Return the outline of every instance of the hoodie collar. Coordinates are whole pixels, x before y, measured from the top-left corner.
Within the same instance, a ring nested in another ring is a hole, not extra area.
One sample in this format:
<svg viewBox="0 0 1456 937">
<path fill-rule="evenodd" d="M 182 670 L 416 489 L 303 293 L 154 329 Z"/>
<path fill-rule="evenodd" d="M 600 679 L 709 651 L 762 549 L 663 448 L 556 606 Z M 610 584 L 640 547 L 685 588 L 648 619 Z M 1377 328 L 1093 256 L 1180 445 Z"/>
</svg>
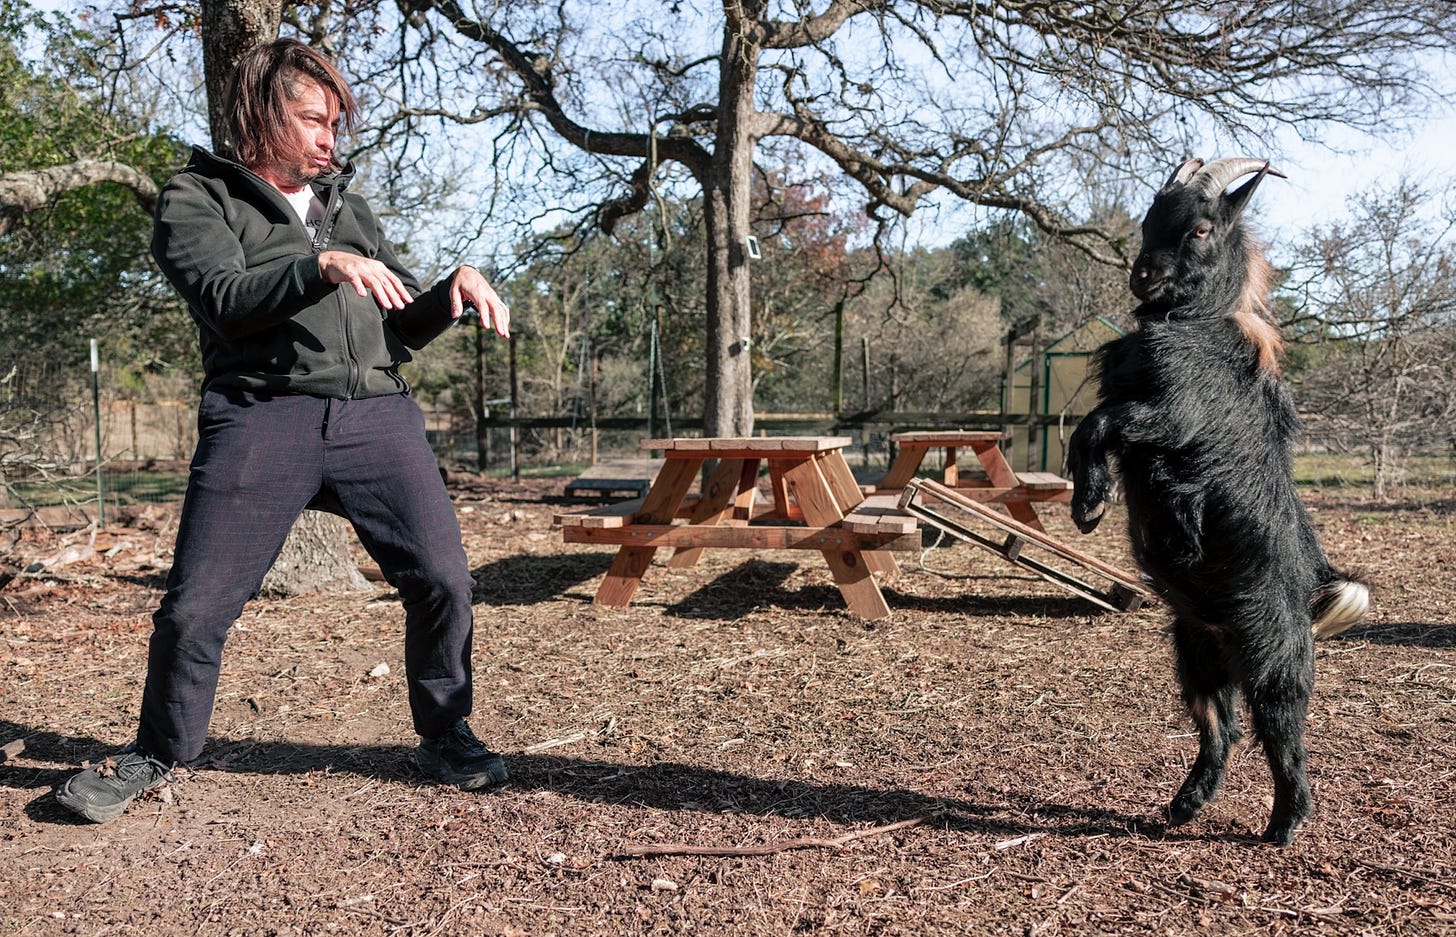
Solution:
<svg viewBox="0 0 1456 937">
<path fill-rule="evenodd" d="M 206 170 L 216 173 L 227 172 L 236 173 L 254 181 L 281 198 L 282 194 L 278 189 L 251 170 L 230 158 L 216 154 L 199 145 L 194 145 L 188 167 Z M 320 176 L 311 183 L 314 188 L 323 187 L 325 196 L 330 188 L 346 189 L 354 178 L 355 169 L 352 163 L 346 161 L 340 173 Z"/>
</svg>

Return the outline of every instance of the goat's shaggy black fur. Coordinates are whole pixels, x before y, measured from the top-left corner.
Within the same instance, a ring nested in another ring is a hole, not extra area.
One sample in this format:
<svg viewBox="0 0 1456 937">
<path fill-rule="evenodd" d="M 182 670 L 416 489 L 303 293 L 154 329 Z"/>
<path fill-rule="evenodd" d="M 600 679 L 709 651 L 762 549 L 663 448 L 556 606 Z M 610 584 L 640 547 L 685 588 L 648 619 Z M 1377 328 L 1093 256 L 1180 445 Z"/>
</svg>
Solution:
<svg viewBox="0 0 1456 937">
<path fill-rule="evenodd" d="M 1312 809 L 1302 732 L 1314 677 L 1313 633 L 1341 631 L 1359 620 L 1368 598 L 1365 588 L 1331 567 L 1291 479 L 1291 447 L 1299 426 L 1289 392 L 1279 373 L 1280 338 L 1264 307 L 1270 283 L 1269 268 L 1239 219 L 1248 199 L 1270 168 L 1254 160 L 1191 161 L 1181 166 L 1158 193 L 1143 223 L 1143 245 L 1130 276 L 1139 328 L 1099 350 L 1100 403 L 1073 433 L 1068 456 L 1074 483 L 1073 518 L 1084 533 L 1098 526 L 1111 492 L 1110 456 L 1116 461 L 1125 497 L 1131 542 L 1137 560 L 1173 613 L 1172 632 L 1182 693 L 1199 731 L 1200 751 L 1189 775 L 1169 807 L 1169 825 L 1187 822 L 1213 797 L 1224 776 L 1230 747 L 1242 736 L 1236 698 L 1241 690 L 1274 777 L 1274 807 L 1263 838 L 1285 845 Z M 1223 192 L 1230 182 L 1253 171 L 1258 175 L 1233 192 Z"/>
</svg>

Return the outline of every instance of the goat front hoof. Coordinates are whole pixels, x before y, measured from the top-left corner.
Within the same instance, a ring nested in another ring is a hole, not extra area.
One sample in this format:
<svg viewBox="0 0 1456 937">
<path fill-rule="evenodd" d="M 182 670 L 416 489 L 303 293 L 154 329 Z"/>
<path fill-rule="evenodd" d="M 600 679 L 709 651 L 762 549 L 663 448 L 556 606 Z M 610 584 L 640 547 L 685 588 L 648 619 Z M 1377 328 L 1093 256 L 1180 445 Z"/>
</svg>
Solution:
<svg viewBox="0 0 1456 937">
<path fill-rule="evenodd" d="M 1277 811 L 1270 819 L 1268 825 L 1261 838 L 1265 842 L 1280 846 L 1288 846 L 1292 844 L 1297 829 L 1302 823 L 1308 812 L 1295 810 L 1287 812 Z"/>
<path fill-rule="evenodd" d="M 1106 512 L 1106 502 L 1100 502 L 1094 505 L 1086 506 L 1074 505 L 1072 515 L 1074 522 L 1081 533 L 1086 534 L 1090 533 L 1097 528 Z"/>
<path fill-rule="evenodd" d="M 1168 808 L 1167 817 L 1167 824 L 1170 828 L 1186 824 L 1195 818 L 1201 811 L 1205 805 L 1205 801 L 1190 796 L 1180 795 L 1174 799 Z"/>
<path fill-rule="evenodd" d="M 1282 847 L 1288 846 L 1293 843 L 1298 824 L 1289 822 L 1279 823 L 1271 822 L 1262 835 L 1261 841 Z"/>
</svg>

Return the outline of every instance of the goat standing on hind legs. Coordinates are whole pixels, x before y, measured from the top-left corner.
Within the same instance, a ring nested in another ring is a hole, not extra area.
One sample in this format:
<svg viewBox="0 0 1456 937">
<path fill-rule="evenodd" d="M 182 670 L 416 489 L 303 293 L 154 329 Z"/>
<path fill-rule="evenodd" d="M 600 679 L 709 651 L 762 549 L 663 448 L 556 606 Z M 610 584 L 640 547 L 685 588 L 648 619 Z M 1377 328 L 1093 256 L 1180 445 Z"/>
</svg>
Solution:
<svg viewBox="0 0 1456 937">
<path fill-rule="evenodd" d="M 1263 839 L 1286 845 L 1312 809 L 1302 731 L 1314 678 L 1313 638 L 1340 633 L 1361 619 L 1369 602 L 1367 588 L 1331 567 L 1293 486 L 1290 454 L 1299 423 L 1279 367 L 1281 339 L 1265 310 L 1271 270 L 1239 219 L 1252 193 L 1271 170 L 1266 161 L 1248 159 L 1191 160 L 1179 167 L 1156 196 L 1142 225 L 1143 243 L 1130 278 L 1140 328 L 1099 350 L 1100 403 L 1080 424 L 1070 442 L 1068 461 L 1074 480 L 1073 519 L 1085 534 L 1099 525 L 1111 492 L 1110 456 L 1115 459 L 1122 481 L 1133 553 L 1173 614 L 1172 633 L 1182 694 L 1199 731 L 1200 749 L 1190 773 L 1168 809 L 1169 826 L 1188 822 L 1214 797 L 1225 773 L 1230 747 L 1242 736 L 1236 696 L 1242 691 L 1274 778 L 1274 806 Z M 1231 193 L 1223 190 L 1251 172 L 1255 176 Z"/>
</svg>

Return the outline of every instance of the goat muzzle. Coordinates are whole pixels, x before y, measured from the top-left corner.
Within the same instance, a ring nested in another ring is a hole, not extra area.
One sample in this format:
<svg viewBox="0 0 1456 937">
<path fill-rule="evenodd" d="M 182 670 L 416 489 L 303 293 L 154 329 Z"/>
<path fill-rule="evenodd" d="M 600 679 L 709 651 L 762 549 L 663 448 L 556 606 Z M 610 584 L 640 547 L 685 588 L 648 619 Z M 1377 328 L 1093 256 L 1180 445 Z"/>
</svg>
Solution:
<svg viewBox="0 0 1456 937">
<path fill-rule="evenodd" d="M 1155 275 L 1155 267 L 1150 258 L 1142 254 L 1135 262 L 1129 277 L 1129 287 L 1134 296 L 1141 300 L 1146 301 L 1152 298 L 1159 290 L 1160 285 L 1165 281 L 1166 277 Z"/>
</svg>

